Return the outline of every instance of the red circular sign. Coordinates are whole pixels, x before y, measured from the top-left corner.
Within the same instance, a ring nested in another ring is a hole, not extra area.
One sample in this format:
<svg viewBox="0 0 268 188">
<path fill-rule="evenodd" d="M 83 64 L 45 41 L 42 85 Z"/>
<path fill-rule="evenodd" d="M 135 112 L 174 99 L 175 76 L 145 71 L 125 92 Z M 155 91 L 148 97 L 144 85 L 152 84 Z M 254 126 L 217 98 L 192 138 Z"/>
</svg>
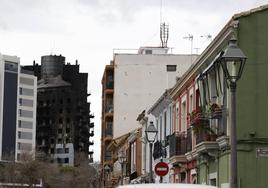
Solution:
<svg viewBox="0 0 268 188">
<path fill-rule="evenodd" d="M 169 169 L 168 164 L 164 162 L 160 162 L 156 164 L 155 167 L 155 173 L 159 176 L 164 176 L 168 173 Z"/>
</svg>

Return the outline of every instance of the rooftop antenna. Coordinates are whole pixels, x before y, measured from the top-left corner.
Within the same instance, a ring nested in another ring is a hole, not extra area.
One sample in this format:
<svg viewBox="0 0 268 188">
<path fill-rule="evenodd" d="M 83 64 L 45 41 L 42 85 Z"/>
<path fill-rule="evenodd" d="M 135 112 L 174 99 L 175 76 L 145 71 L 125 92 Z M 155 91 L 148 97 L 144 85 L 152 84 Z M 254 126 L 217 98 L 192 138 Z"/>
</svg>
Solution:
<svg viewBox="0 0 268 188">
<path fill-rule="evenodd" d="M 196 54 L 198 54 L 198 50 L 201 49 L 197 47 L 193 49 L 197 50 L 196 51 Z"/>
<path fill-rule="evenodd" d="M 160 25 L 162 22 L 162 0 L 160 0 Z"/>
<path fill-rule="evenodd" d="M 206 40 L 212 41 L 212 35 L 208 34 L 206 35 L 202 35 L 199 37 L 203 38 L 208 39 Z"/>
<path fill-rule="evenodd" d="M 160 0 L 160 34 L 161 46 L 162 48 L 166 48 L 167 47 L 167 43 L 169 36 L 169 25 L 167 23 L 163 22 L 162 21 L 162 16 L 163 18 L 162 11 L 162 0 Z"/>
<path fill-rule="evenodd" d="M 167 47 L 167 43 L 169 36 L 169 25 L 164 22 L 160 24 L 160 32 L 161 46 L 162 48 L 166 48 Z"/>
<path fill-rule="evenodd" d="M 191 44 L 191 63 L 192 65 L 192 61 L 193 47 L 193 35 L 191 34 L 187 34 L 189 35 L 182 38 L 185 39 L 190 40 Z"/>
</svg>

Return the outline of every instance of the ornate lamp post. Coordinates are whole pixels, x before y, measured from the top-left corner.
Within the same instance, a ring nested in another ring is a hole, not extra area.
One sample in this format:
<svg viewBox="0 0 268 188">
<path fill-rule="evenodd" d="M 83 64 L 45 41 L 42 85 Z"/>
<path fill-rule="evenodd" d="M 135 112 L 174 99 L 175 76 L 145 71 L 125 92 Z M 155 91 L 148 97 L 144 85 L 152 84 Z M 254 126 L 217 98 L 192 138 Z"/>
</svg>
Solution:
<svg viewBox="0 0 268 188">
<path fill-rule="evenodd" d="M 123 169 L 124 165 L 126 162 L 126 156 L 124 152 L 122 150 L 118 155 L 118 160 L 121 165 L 121 185 L 123 185 L 123 176 L 124 178 L 123 173 Z"/>
<path fill-rule="evenodd" d="M 149 142 L 150 154 L 149 163 L 150 167 L 149 165 L 150 171 L 149 183 L 153 183 L 152 165 L 152 146 L 155 140 L 156 136 L 158 132 L 158 131 L 155 127 L 152 121 L 151 121 L 149 125 L 146 129 L 145 132 L 147 141 Z"/>
<path fill-rule="evenodd" d="M 239 80 L 242 74 L 245 63 L 247 58 L 242 51 L 237 45 L 237 41 L 235 38 L 231 38 L 229 42 L 228 46 L 224 53 L 220 58 L 220 63 L 221 63 L 226 81 L 230 88 L 231 100 L 230 113 L 231 123 L 230 127 L 231 127 L 231 175 L 231 181 L 230 188 L 237 188 L 237 151 L 236 118 L 236 84 L 238 80 Z"/>
</svg>

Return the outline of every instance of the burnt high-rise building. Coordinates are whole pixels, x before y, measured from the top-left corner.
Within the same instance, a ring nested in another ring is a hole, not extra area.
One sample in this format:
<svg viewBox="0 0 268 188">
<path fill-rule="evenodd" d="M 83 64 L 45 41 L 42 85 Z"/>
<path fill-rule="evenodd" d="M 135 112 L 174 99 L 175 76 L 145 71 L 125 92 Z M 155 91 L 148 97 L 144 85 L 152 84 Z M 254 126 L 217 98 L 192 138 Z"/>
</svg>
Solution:
<svg viewBox="0 0 268 188">
<path fill-rule="evenodd" d="M 94 124 L 90 120 L 94 117 L 91 113 L 90 108 L 90 103 L 86 101 L 89 95 L 87 89 L 88 73 L 79 73 L 79 66 L 77 60 L 74 65 L 65 62 L 65 57 L 53 55 L 42 56 L 41 61 L 41 65 L 37 65 L 34 61 L 33 66 L 26 66 L 25 68 L 32 70 L 38 78 L 37 95 L 37 106 L 36 149 L 40 154 L 45 154 L 49 159 L 61 164 L 73 165 L 75 164 L 76 154 L 80 153 L 89 154 L 91 163 L 93 160 L 93 150 L 89 147 L 94 144 L 92 138 L 94 134 Z"/>
</svg>

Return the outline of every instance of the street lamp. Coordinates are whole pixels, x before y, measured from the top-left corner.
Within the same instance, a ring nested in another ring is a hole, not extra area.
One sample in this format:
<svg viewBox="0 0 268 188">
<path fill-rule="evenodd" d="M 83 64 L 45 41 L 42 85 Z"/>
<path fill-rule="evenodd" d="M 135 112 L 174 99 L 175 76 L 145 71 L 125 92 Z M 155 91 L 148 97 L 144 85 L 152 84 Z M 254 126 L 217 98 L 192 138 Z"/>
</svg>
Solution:
<svg viewBox="0 0 268 188">
<path fill-rule="evenodd" d="M 123 168 L 126 161 L 126 156 L 124 152 L 122 150 L 118 155 L 118 160 L 121 165 L 121 185 L 123 185 Z"/>
<path fill-rule="evenodd" d="M 222 66 L 224 74 L 226 81 L 230 88 L 231 100 L 230 113 L 231 123 L 230 127 L 231 127 L 231 178 L 231 184 L 230 188 L 237 188 L 237 151 L 236 124 L 236 84 L 237 82 L 240 78 L 242 74 L 245 63 L 247 58 L 242 51 L 237 45 L 237 41 L 235 38 L 231 38 L 228 44 L 228 46 L 224 53 L 220 58 L 220 62 Z"/>
<path fill-rule="evenodd" d="M 150 174 L 149 183 L 153 183 L 152 165 L 152 146 L 155 140 L 156 136 L 158 132 L 158 131 L 155 127 L 152 121 L 151 121 L 148 127 L 146 128 L 145 132 L 147 141 L 149 142 L 150 154 L 149 164 L 150 166 L 149 165 Z"/>
</svg>

